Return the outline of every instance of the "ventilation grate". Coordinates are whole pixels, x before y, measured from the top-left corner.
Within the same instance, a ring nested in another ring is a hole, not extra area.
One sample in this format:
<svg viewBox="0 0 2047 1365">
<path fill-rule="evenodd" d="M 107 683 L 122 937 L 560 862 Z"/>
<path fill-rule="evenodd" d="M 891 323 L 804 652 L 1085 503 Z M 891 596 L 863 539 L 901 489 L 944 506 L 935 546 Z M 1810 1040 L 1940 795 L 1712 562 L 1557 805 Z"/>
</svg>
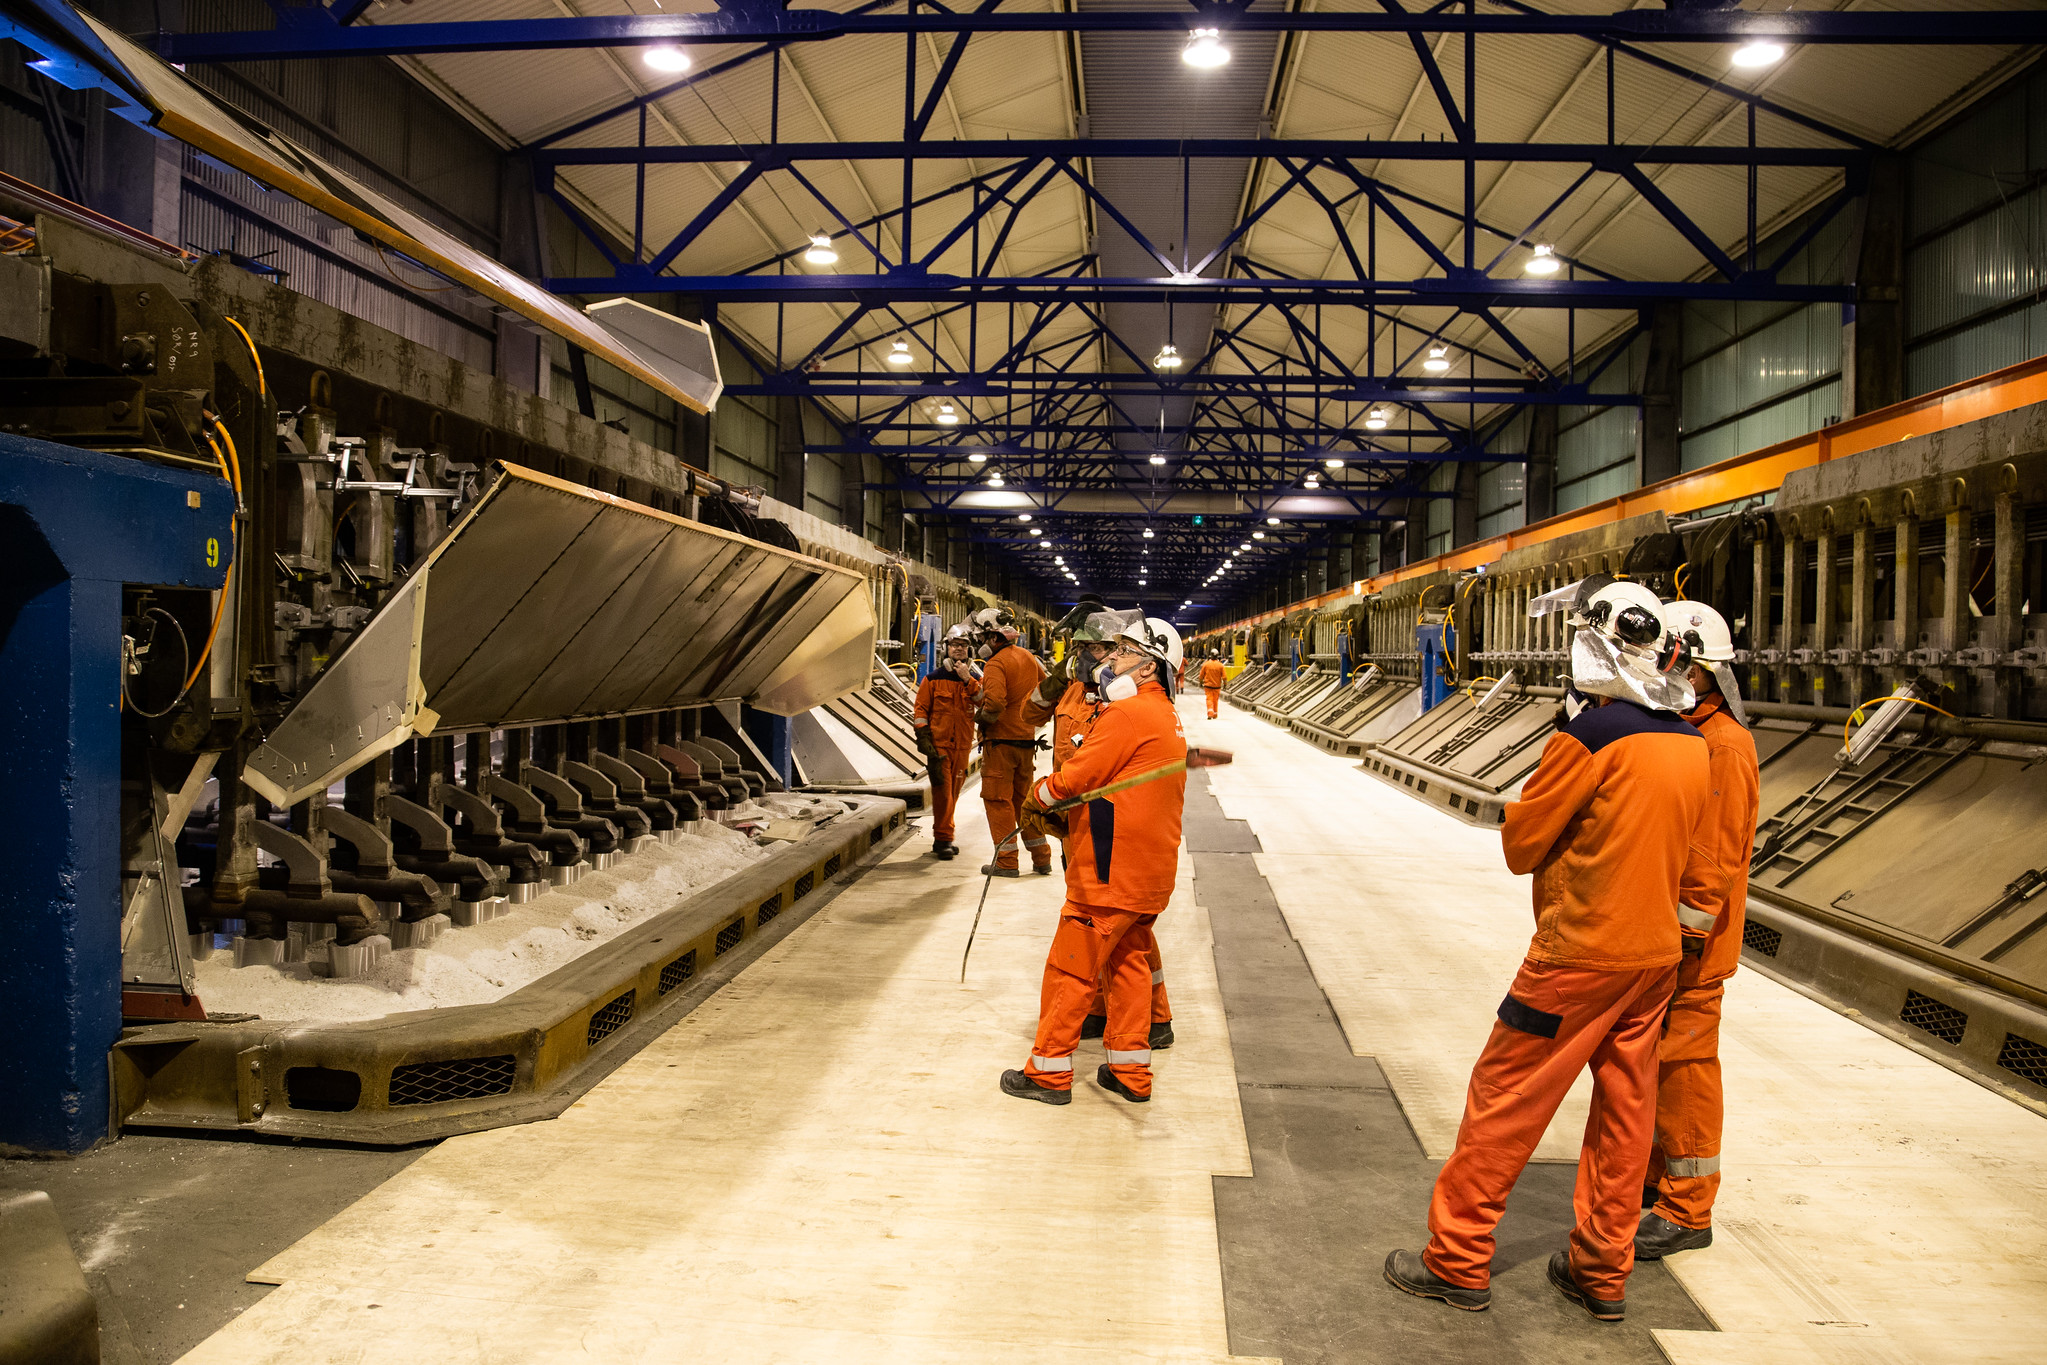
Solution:
<svg viewBox="0 0 2047 1365">
<path fill-rule="evenodd" d="M 800 898 L 810 893 L 815 885 L 815 870 L 803 873 L 795 880 L 793 889 L 796 898 Z"/>
<path fill-rule="evenodd" d="M 595 1046 L 630 1021 L 634 1014 L 636 989 L 630 989 L 600 1008 L 590 1017 L 585 1044 L 590 1047 Z"/>
<path fill-rule="evenodd" d="M 361 1094 L 361 1076 L 354 1071 L 321 1067 L 293 1067 L 286 1070 L 285 1083 L 288 1107 L 296 1110 L 318 1112 L 351 1112 L 357 1107 Z"/>
<path fill-rule="evenodd" d="M 1750 920 L 1744 923 L 1743 936 L 1743 948 L 1764 957 L 1773 958 L 1777 957 L 1783 941 L 1783 932 L 1764 924 Z"/>
<path fill-rule="evenodd" d="M 783 904 L 783 898 L 782 893 L 778 891 L 774 896 L 761 904 L 757 911 L 756 920 L 757 926 L 764 926 L 772 921 L 781 911 Z"/>
<path fill-rule="evenodd" d="M 2047 1087 L 2047 1046 L 2015 1034 L 2007 1034 L 1997 1059 L 2000 1067 L 2033 1084 Z"/>
<path fill-rule="evenodd" d="M 743 919 L 734 921 L 718 931 L 714 941 L 714 947 L 716 955 L 722 955 L 740 942 L 745 934 L 745 925 Z"/>
<path fill-rule="evenodd" d="M 871 847 L 880 843 L 884 836 L 884 831 L 881 827 L 877 827 L 869 831 L 868 841 Z"/>
<path fill-rule="evenodd" d="M 516 1073 L 516 1059 L 511 1054 L 402 1065 L 393 1069 L 388 1094 L 388 1105 L 396 1107 L 510 1094 Z"/>
<path fill-rule="evenodd" d="M 664 996 L 693 978 L 696 968 L 695 949 L 685 952 L 662 968 L 658 983 L 659 995 Z"/>
<path fill-rule="evenodd" d="M 1926 1032 L 1948 1043 L 1957 1045 L 1962 1042 L 1969 1018 L 1966 1013 L 1937 999 L 1909 990 L 1899 1017 L 1902 1022 Z"/>
</svg>

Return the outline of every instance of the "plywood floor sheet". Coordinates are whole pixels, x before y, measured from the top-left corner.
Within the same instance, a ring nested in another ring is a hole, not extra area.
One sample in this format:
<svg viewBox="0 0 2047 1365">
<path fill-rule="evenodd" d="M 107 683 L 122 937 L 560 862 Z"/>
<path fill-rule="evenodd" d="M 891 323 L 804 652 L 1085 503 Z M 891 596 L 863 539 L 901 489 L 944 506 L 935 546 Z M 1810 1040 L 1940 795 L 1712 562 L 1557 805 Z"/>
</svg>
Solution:
<svg viewBox="0 0 2047 1365">
<path fill-rule="evenodd" d="M 989 843 L 973 785 L 961 805 L 959 860 L 933 863 L 926 823 L 895 853 L 554 1121 L 452 1139 L 249 1277 L 281 1287 L 185 1358 L 188 1365 L 394 1365 L 532 1362 L 1224 1362 L 1229 1358 L 1210 1177 L 1251 1173 L 1215 976 L 1206 913 L 1193 902 L 1191 865 L 1159 929 L 1177 1015 L 1179 1045 L 1157 1056 L 1157 1100 L 1132 1106 L 1092 1084 L 1101 1043 L 1083 1044 L 1075 1102 L 1061 1109 L 1009 1099 L 996 1090 L 999 1071 L 1023 1064 L 1033 1033 L 1042 963 L 1062 894 L 1059 877 L 995 882 L 964 986 L 957 978 Z"/>
<path fill-rule="evenodd" d="M 1674 1365 L 1904 1365 L 1908 1362 L 2036 1362 L 2047 1358 L 2047 1121 L 1776 981 L 1745 969 L 1730 980 L 1721 1041 L 1727 1112 L 1714 1246 L 1671 1258 L 1670 1267 L 1719 1331 L 1656 1333 Z M 1379 1058 L 1427 1152 L 1440 1158 L 1451 1148 L 1467 1075 L 1532 929 L 1527 881 L 1505 873 L 1497 834 L 1467 826 L 1356 771 L 1355 766 L 1240 713 L 1215 722 L 1188 718 L 1190 739 L 1236 750 L 1236 763 L 1210 777 L 1227 814 L 1248 820 L 1264 848 L 1258 860 L 1356 1052 Z M 1546 1134 L 1538 1157 L 1573 1160 L 1584 1114 L 1581 1088 Z"/>
</svg>

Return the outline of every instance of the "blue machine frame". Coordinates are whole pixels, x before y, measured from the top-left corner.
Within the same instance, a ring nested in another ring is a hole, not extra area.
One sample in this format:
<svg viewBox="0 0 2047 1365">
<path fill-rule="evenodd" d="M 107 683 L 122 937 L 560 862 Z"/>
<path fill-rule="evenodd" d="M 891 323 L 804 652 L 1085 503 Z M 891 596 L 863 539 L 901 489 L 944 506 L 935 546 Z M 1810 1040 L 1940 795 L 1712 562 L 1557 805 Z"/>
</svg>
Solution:
<svg viewBox="0 0 2047 1365">
<path fill-rule="evenodd" d="M 8 780 L 0 785 L 0 826 L 13 832 L 21 855 L 0 886 L 0 917 L 8 925 L 9 949 L 0 955 L 0 991 L 14 1021 L 12 1043 L 0 1055 L 0 1149 L 79 1153 L 109 1135 L 108 1052 L 121 1029 L 120 879 L 122 596 L 124 584 L 221 589 L 230 563 L 234 498 L 224 479 L 0 432 L 0 751 L 9 755 Z"/>
</svg>

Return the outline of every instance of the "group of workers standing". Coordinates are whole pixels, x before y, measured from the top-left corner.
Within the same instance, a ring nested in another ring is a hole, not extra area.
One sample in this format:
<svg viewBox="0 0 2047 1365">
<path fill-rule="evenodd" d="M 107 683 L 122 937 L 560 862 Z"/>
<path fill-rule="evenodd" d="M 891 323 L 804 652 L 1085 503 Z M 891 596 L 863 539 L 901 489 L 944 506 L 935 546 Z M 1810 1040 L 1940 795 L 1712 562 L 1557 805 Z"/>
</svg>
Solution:
<svg viewBox="0 0 2047 1365">
<path fill-rule="evenodd" d="M 1662 602 L 1642 584 L 1597 574 L 1536 604 L 1571 615 L 1570 686 L 1540 763 L 1505 810 L 1502 834 L 1508 868 L 1532 878 L 1536 930 L 1471 1076 L 1457 1141 L 1432 1190 L 1425 1249 L 1390 1253 L 1384 1275 L 1398 1289 L 1473 1312 L 1489 1308 L 1494 1232 L 1509 1194 L 1578 1074 L 1589 1069 L 1594 1083 L 1573 1201 L 1577 1223 L 1546 1269 L 1553 1286 L 1600 1320 L 1621 1320 L 1633 1263 L 1711 1244 L 1723 1111 L 1717 1041 L 1724 984 L 1739 960 L 1758 797 L 1758 761 L 1732 670 L 1732 634 L 1719 612 L 1699 601 Z M 919 686 L 914 723 L 934 770 L 935 856 L 956 857 L 952 814 L 977 736 L 981 745 L 984 801 L 996 852 L 984 875 L 1021 876 L 1020 844 L 1036 874 L 1050 875 L 1053 836 L 1063 848 L 1067 892 L 1044 971 L 1037 1033 L 1026 1065 L 999 1078 L 1004 1094 L 1058 1105 L 1071 1102 L 1074 1053 L 1083 1037 L 1104 1037 L 1098 1085 L 1135 1103 L 1152 1097 L 1151 1051 L 1172 1044 L 1171 1012 L 1153 925 L 1176 883 L 1188 746 L 1172 696 L 1189 663 L 1173 626 L 1088 598 L 1058 625 L 1068 647 L 1050 670 L 1020 646 L 1005 612 L 986 610 L 947 639 L 947 659 Z M 1226 668 L 1210 657 L 1197 672 L 1213 719 Z M 1051 723 L 1051 776 L 1034 778 L 1037 732 Z M 1109 794 L 1101 789 L 1178 764 L 1178 772 Z"/>
<path fill-rule="evenodd" d="M 1037 1039 L 1024 1068 L 1001 1076 L 1004 1093 L 1054 1104 L 1070 1103 L 1075 1049 L 1084 1038 L 1103 1037 L 1107 1060 L 1097 1073 L 1098 1084 L 1134 1103 L 1150 1100 L 1152 1051 L 1173 1045 L 1172 1013 L 1153 922 L 1171 897 L 1177 873 L 1185 779 L 1180 771 L 1066 808 L 1066 804 L 1125 779 L 1185 764 L 1187 743 L 1171 696 L 1185 662 L 1182 643 L 1174 627 L 1139 610 L 1115 611 L 1089 595 L 1055 629 L 1065 642 L 1064 655 L 1048 669 L 1018 643 L 1014 624 L 1000 608 L 985 609 L 946 639 L 948 657 L 921 683 L 912 713 L 919 744 L 945 782 L 934 786 L 934 857 L 956 857 L 954 811 L 976 738 L 980 742 L 982 797 L 996 853 L 981 872 L 991 877 L 1020 877 L 1025 853 L 1035 875 L 1050 875 L 1053 837 L 1062 845 L 1067 893 L 1044 973 Z M 1050 776 L 1036 780 L 1037 734 L 1050 725 Z"/>
<path fill-rule="evenodd" d="M 1635 1261 L 1710 1245 L 1723 1116 L 1718 1037 L 1723 985 L 1738 963 L 1758 799 L 1758 761 L 1731 668 L 1733 644 L 1725 619 L 1704 602 L 1663 602 L 1640 584 L 1599 575 L 1555 595 L 1576 626 L 1564 709 L 1538 766 L 1504 814 L 1503 839 L 1508 868 L 1532 876 L 1536 931 L 1470 1079 L 1458 1140 L 1433 1189 L 1425 1250 L 1391 1252 L 1384 1275 L 1396 1288 L 1473 1312 L 1488 1308 L 1495 1228 L 1513 1186 L 1579 1072 L 1591 1070 L 1593 1089 L 1574 1193 L 1575 1227 L 1546 1268 L 1552 1285 L 1601 1321 L 1625 1317 L 1625 1283 Z"/>
</svg>

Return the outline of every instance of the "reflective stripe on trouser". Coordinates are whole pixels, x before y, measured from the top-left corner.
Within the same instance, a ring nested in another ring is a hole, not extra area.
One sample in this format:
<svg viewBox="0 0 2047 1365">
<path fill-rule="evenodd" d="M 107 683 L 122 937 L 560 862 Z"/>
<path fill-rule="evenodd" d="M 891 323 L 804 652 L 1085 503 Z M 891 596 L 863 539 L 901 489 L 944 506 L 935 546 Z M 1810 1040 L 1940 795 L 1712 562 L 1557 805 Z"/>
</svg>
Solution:
<svg viewBox="0 0 2047 1365">
<path fill-rule="evenodd" d="M 1700 1230 L 1711 1226 L 1711 1213 L 1720 1183 L 1719 1164 L 1724 1109 L 1721 1071 L 1717 1048 L 1725 983 L 1697 984 L 1699 958 L 1689 958 L 1682 964 L 1660 1048 L 1656 1123 L 1649 1175 L 1659 1194 L 1653 1212 L 1676 1225 Z"/>
<path fill-rule="evenodd" d="M 1018 828 L 1018 816 L 1031 785 L 1034 750 L 1001 743 L 990 742 L 984 745 L 982 753 L 981 790 L 991 837 L 998 846 Z M 1018 867 L 1017 843 L 1013 842 L 997 854 L 995 861 L 1002 868 Z"/>
<path fill-rule="evenodd" d="M 1138 929 L 1149 930 L 1153 917 L 1068 901 L 1063 905 L 1044 971 L 1038 1032 L 1025 1074 L 1045 1088 L 1068 1089 L 1073 1084 L 1072 1057 L 1099 978 L 1109 983 L 1104 1044 L 1111 1073 L 1135 1094 L 1149 1095 L 1152 1087 L 1149 1050 L 1148 967 Z"/>
<path fill-rule="evenodd" d="M 933 835 L 936 840 L 951 842 L 955 834 L 955 810 L 957 801 L 967 777 L 971 754 L 970 750 L 949 750 L 941 748 L 943 763 L 941 774 L 945 780 L 933 791 Z"/>
<path fill-rule="evenodd" d="M 1611 972 L 1549 965 L 1524 961 L 1471 1076 L 1457 1142 L 1434 1187 L 1429 1213 L 1431 1239 L 1422 1259 L 1431 1271 L 1455 1285 L 1476 1288 L 1489 1285 L 1495 1229 L 1509 1193 L 1578 1073 L 1591 1068 L 1593 1091 L 1573 1198 L 1577 1222 L 1570 1236 L 1570 1264 L 1576 1281 L 1597 1298 L 1621 1298 L 1634 1255 L 1633 1246 L 1655 1112 L 1656 1061 L 1662 1018 L 1675 981 L 1676 967 Z"/>
<path fill-rule="evenodd" d="M 1150 1021 L 1155 1024 L 1170 1021 L 1173 1017 L 1171 1003 L 1166 989 L 1161 955 L 1153 925 L 1146 924 L 1132 931 L 1133 935 L 1141 935 L 1142 948 L 1151 971 Z M 1106 1015 L 1102 993 L 1099 986 L 1086 1013 L 1095 1016 Z"/>
<path fill-rule="evenodd" d="M 1219 710 L 1219 702 L 1221 694 L 1220 689 L 1204 689 L 1208 718 L 1218 718 Z"/>
</svg>

